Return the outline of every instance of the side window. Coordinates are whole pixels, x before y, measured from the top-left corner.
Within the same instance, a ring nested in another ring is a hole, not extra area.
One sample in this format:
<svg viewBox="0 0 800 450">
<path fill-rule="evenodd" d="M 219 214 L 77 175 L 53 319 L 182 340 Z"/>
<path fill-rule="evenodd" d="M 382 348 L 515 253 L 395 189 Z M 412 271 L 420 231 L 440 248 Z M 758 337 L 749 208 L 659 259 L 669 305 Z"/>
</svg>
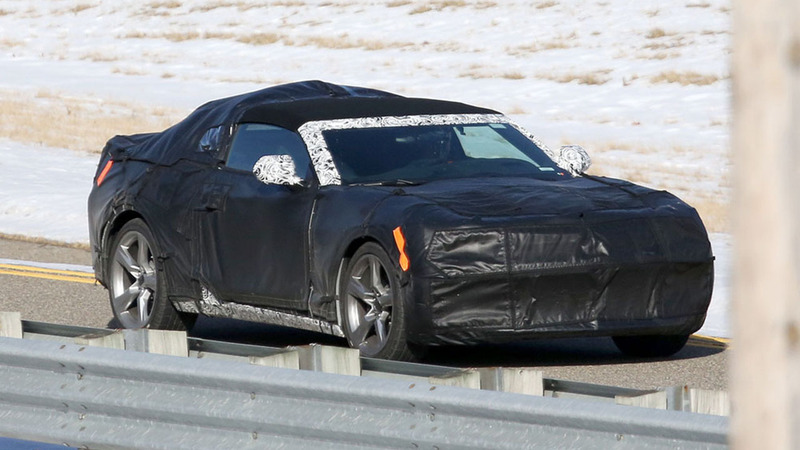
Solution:
<svg viewBox="0 0 800 450">
<path fill-rule="evenodd" d="M 272 125 L 248 123 L 239 125 L 232 143 L 226 163 L 229 168 L 247 171 L 252 171 L 254 164 L 264 155 L 290 155 L 294 160 L 298 177 L 307 178 L 310 167 L 310 159 L 305 144 L 297 133 Z"/>
</svg>

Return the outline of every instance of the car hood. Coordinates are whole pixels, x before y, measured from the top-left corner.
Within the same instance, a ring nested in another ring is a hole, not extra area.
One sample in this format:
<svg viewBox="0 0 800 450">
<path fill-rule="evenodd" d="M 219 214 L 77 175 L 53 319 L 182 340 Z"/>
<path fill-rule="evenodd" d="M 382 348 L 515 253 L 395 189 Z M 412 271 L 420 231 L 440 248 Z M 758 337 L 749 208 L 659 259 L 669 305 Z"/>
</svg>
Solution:
<svg viewBox="0 0 800 450">
<path fill-rule="evenodd" d="M 619 267 L 644 264 L 707 262 L 713 259 L 705 228 L 695 210 L 668 192 L 657 191 L 620 180 L 592 177 L 579 177 L 560 181 L 547 181 L 517 178 L 448 180 L 392 189 L 392 195 L 383 198 L 370 216 L 370 226 L 382 227 L 385 235 L 401 224 L 412 261 L 428 263 L 412 265 L 417 274 L 423 276 L 462 276 L 492 273 L 498 274 L 545 270 L 573 270 L 579 267 Z"/>
<path fill-rule="evenodd" d="M 417 186 L 403 188 L 404 192 L 462 216 L 478 217 L 572 216 L 611 211 L 652 209 L 669 204 L 683 204 L 677 198 L 663 191 L 656 191 L 619 180 L 590 177 L 579 177 L 560 181 L 550 181 L 522 178 L 498 178 L 466 179 L 439 181 Z"/>
</svg>

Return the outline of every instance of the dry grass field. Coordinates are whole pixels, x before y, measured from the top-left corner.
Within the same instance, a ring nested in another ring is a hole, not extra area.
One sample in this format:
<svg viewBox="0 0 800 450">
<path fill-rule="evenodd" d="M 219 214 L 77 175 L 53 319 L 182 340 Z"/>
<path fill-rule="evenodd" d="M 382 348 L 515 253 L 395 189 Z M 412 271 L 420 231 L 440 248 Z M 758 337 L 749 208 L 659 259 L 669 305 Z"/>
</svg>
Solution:
<svg viewBox="0 0 800 450">
<path fill-rule="evenodd" d="M 16 91 L 0 90 L 0 114 L 4 119 L 0 123 L 0 137 L 14 141 L 82 151 L 99 152 L 110 137 L 119 134 L 131 134 L 163 130 L 183 118 L 187 112 L 160 107 L 148 106 L 114 100 L 71 96 L 62 93 L 46 90 L 41 90 L 28 95 Z"/>
</svg>

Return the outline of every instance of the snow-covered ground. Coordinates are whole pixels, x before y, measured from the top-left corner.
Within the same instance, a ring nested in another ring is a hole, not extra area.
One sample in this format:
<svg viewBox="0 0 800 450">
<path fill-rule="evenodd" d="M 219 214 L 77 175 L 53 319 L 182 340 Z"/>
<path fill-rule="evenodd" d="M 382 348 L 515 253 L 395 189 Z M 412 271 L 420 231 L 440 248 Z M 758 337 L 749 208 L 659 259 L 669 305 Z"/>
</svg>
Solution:
<svg viewBox="0 0 800 450">
<path fill-rule="evenodd" d="M 174 108 L 186 112 L 208 100 L 283 82 L 310 79 L 374 87 L 408 95 L 451 99 L 503 110 L 554 148 L 569 142 L 586 146 L 595 161 L 594 173 L 627 178 L 654 187 L 670 190 L 696 205 L 711 229 L 717 264 L 717 282 L 708 320 L 701 333 L 728 337 L 728 280 L 731 242 L 724 218 L 719 217 L 730 197 L 728 148 L 730 111 L 728 63 L 731 15 L 728 0 L 641 1 L 376 0 L 177 0 L 134 2 L 101 2 L 97 0 L 0 0 L 0 101 L 16 96 L 43 102 L 54 95 L 94 101 L 125 101 L 143 108 Z M 72 242 L 87 242 L 86 199 L 96 165 L 98 148 L 86 145 L 82 153 L 0 138 L 0 233 L 22 234 Z M 29 127 L 48 127 L 48 118 L 33 120 Z M 2 110 L 4 121 L 13 111 Z"/>
</svg>

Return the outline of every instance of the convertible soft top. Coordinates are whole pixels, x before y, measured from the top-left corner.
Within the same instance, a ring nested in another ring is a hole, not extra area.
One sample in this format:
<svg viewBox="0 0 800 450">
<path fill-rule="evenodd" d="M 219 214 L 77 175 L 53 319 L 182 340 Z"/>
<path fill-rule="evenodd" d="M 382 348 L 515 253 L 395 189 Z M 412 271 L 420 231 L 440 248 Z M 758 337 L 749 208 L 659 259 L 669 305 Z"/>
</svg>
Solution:
<svg viewBox="0 0 800 450">
<path fill-rule="evenodd" d="M 209 102 L 201 106 L 181 122 L 161 132 L 124 136 L 116 136 L 107 143 L 110 153 L 116 157 L 124 150 L 127 157 L 147 161 L 161 165 L 172 165 L 181 158 L 205 162 L 214 162 L 214 155 L 196 151 L 201 137 L 205 131 L 213 127 L 243 122 L 269 123 L 295 131 L 306 122 L 345 118 L 443 114 L 497 114 L 496 111 L 456 102 L 417 98 L 409 98 L 383 91 L 359 87 L 342 86 L 321 81 L 304 81 L 271 87 L 253 92 Z"/>
</svg>

